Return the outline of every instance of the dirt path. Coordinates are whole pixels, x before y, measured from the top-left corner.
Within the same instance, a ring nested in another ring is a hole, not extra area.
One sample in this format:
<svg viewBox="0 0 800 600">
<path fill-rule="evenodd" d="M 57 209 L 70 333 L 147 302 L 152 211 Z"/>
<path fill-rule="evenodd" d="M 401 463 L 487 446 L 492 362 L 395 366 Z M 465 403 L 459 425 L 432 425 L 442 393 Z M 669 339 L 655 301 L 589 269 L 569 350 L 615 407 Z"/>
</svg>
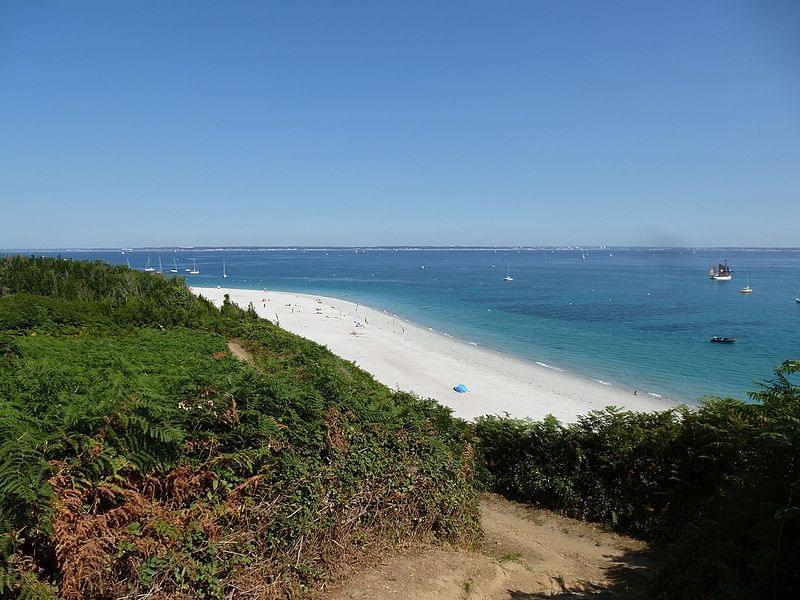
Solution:
<svg viewBox="0 0 800 600">
<path fill-rule="evenodd" d="M 254 361 L 252 355 L 244 348 L 236 342 L 232 341 L 228 341 L 227 345 L 232 354 L 241 360 L 249 363 L 253 365 Z"/>
<path fill-rule="evenodd" d="M 639 585 L 649 577 L 646 544 L 546 511 L 531 509 L 492 495 L 485 495 L 481 503 L 485 543 L 477 552 L 428 547 L 386 558 L 382 563 L 354 574 L 328 597 L 339 599 L 392 599 L 397 598 L 518 600 L 540 598 L 624 598 L 626 588 Z"/>
</svg>

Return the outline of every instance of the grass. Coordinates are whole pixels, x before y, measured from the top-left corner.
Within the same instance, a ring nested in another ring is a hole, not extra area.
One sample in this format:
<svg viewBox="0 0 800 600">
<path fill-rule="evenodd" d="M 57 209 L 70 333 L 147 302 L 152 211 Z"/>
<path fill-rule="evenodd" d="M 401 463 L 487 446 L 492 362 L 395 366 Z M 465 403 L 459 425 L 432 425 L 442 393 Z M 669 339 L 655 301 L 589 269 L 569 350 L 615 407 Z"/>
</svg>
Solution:
<svg viewBox="0 0 800 600">
<path fill-rule="evenodd" d="M 475 585 L 474 579 L 470 578 L 464 582 L 462 587 L 463 591 L 467 594 L 470 594 L 473 589 Z"/>
<path fill-rule="evenodd" d="M 499 559 L 502 562 L 520 562 L 522 559 L 522 554 L 518 552 L 510 552 L 501 556 Z"/>
</svg>

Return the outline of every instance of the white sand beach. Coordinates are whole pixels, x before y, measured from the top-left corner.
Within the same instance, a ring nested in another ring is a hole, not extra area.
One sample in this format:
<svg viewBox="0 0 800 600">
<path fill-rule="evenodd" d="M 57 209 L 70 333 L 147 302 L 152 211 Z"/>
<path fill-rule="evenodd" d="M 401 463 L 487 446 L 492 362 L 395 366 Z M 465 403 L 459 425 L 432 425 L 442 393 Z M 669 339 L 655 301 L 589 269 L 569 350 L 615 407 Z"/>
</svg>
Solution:
<svg viewBox="0 0 800 600">
<path fill-rule="evenodd" d="M 467 419 L 487 414 L 502 414 L 539 419 L 550 413 L 566 423 L 589 411 L 613 405 L 637 411 L 661 410 L 674 405 L 668 401 L 601 384 L 593 380 L 554 370 L 464 342 L 371 308 L 335 298 L 298 293 L 240 289 L 191 288 L 195 292 L 220 306 L 227 292 L 233 302 L 244 308 L 252 302 L 260 316 L 280 324 L 284 329 L 326 346 L 337 355 L 352 361 L 389 387 L 414 392 L 423 397 L 429 397 L 453 409 L 454 415 Z M 452 387 L 464 383 L 470 390 L 466 393 L 457 393 Z"/>
</svg>

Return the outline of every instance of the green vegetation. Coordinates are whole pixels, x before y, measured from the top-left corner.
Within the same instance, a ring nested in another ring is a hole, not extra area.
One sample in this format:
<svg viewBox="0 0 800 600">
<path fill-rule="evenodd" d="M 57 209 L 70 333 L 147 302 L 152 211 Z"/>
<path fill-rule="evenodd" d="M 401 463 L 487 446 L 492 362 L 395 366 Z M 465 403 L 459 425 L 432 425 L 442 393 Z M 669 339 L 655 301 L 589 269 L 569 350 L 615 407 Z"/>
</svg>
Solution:
<svg viewBox="0 0 800 600">
<path fill-rule="evenodd" d="M 659 542 L 663 546 L 666 562 L 647 597 L 658 598 L 797 598 L 800 594 L 800 389 L 789 378 L 800 371 L 800 361 L 781 365 L 774 380 L 752 395 L 753 405 L 733 400 L 709 399 L 697 411 L 684 408 L 651 414 L 623 413 L 612 408 L 589 414 L 574 425 L 563 425 L 551 418 L 540 422 L 489 417 L 481 418 L 475 426 L 486 460 L 484 478 L 493 490 L 513 499 L 557 510 L 575 517 L 591 520 Z"/>
<path fill-rule="evenodd" d="M 192 295 L 181 281 L 98 263 L 12 257 L 0 259 L 0 595 L 30 598 L 104 598 L 144 594 L 151 598 L 264 598 L 298 594 L 334 574 L 343 557 L 416 537 L 464 543 L 477 536 L 477 502 L 472 481 L 473 457 L 467 427 L 435 403 L 391 391 L 354 366 L 317 345 L 290 334 L 227 302 L 220 310 Z M 253 355 L 253 366 L 233 358 L 226 346 L 233 338 Z"/>
<path fill-rule="evenodd" d="M 609 409 L 587 415 L 574 425 L 485 417 L 470 427 L 433 402 L 390 390 L 350 363 L 226 301 L 221 310 L 191 294 L 182 281 L 99 263 L 15 257 L 0 259 L 0 596 L 27 598 L 260 598 L 296 596 L 336 575 L 336 569 L 354 555 L 417 537 L 465 544 L 479 537 L 476 482 L 513 499 L 536 504 L 644 537 L 664 548 L 664 563 L 647 598 L 791 598 L 800 596 L 800 389 L 792 380 L 800 370 L 800 362 L 786 362 L 750 403 L 711 398 L 701 406 L 643 415 Z M 233 340 L 251 354 L 253 364 L 234 359 L 227 346 Z"/>
</svg>

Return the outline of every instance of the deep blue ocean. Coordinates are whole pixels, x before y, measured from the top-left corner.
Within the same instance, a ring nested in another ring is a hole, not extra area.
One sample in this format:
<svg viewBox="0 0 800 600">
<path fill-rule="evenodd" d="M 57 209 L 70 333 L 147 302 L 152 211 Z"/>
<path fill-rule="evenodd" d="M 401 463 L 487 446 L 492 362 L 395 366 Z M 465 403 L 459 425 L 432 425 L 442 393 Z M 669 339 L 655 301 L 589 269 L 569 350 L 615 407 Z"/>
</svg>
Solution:
<svg viewBox="0 0 800 600">
<path fill-rule="evenodd" d="M 148 258 L 157 269 L 160 257 L 165 273 L 176 260 L 179 271 L 194 286 L 222 286 L 318 293 L 358 301 L 462 339 L 509 354 L 602 381 L 690 403 L 705 395 L 722 395 L 745 399 L 757 382 L 771 378 L 773 368 L 788 358 L 800 358 L 800 305 L 794 301 L 800 293 L 800 250 L 662 249 L 609 248 L 605 249 L 485 249 L 183 249 L 34 252 L 108 261 L 142 270 Z M 708 279 L 709 266 L 726 259 L 734 273 L 733 282 L 718 282 Z M 734 345 L 710 344 L 711 336 L 732 336 L 738 340 Z M 753 295 L 739 294 L 748 274 Z M 195 258 L 200 275 L 184 273 Z M 508 267 L 514 282 L 503 282 Z M 224 258 L 229 277 L 221 279 Z"/>
</svg>

